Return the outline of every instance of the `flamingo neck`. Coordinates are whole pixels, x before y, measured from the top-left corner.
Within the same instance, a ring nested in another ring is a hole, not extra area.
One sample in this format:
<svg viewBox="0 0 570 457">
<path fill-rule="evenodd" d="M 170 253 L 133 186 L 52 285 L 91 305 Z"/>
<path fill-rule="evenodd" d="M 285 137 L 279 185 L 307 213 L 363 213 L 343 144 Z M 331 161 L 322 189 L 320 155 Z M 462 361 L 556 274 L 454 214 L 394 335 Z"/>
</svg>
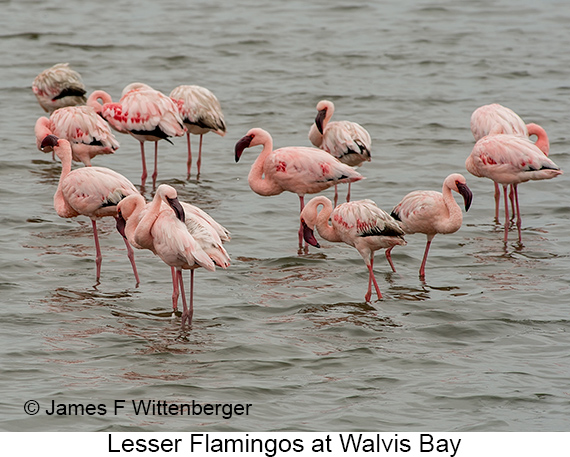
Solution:
<svg viewBox="0 0 570 457">
<path fill-rule="evenodd" d="M 548 136 L 545 130 L 540 126 L 536 124 L 532 123 L 526 126 L 528 131 L 529 137 L 533 135 L 537 137 L 535 144 L 547 157 L 549 153 L 549 141 Z"/>
<path fill-rule="evenodd" d="M 71 149 L 69 146 L 68 150 L 61 151 L 57 154 L 61 161 L 62 167 L 61 173 L 57 189 L 54 195 L 54 207 L 57 214 L 61 217 L 73 217 L 79 215 L 67 202 L 63 194 L 63 183 L 71 171 L 71 164 L 72 160 L 71 155 Z M 58 148 L 62 148 L 62 146 L 58 146 Z"/>
<path fill-rule="evenodd" d="M 112 99 L 110 95 L 104 91 L 100 90 L 96 90 L 89 95 L 86 105 L 93 107 L 97 113 L 101 113 L 102 107 L 103 104 L 112 103 Z M 103 103 L 100 103 L 99 100 L 102 100 Z"/>
<path fill-rule="evenodd" d="M 143 207 L 141 207 L 134 221 L 138 221 L 135 228 L 133 237 L 135 242 L 144 248 L 152 250 L 154 253 L 154 246 L 152 234 L 152 228 L 158 217 L 162 206 L 162 200 L 158 194 L 155 195 L 152 201 L 144 207 L 145 209 L 144 214 L 141 214 Z"/>
<path fill-rule="evenodd" d="M 442 190 L 443 198 L 448 214 L 447 218 L 441 222 L 444 224 L 444 228 L 441 230 L 437 230 L 441 233 L 452 233 L 456 231 L 461 227 L 463 216 L 461 208 L 457 203 L 453 196 L 451 188 L 446 185 L 445 184 Z"/>
<path fill-rule="evenodd" d="M 248 182 L 252 190 L 256 193 L 263 196 L 268 196 L 280 194 L 284 190 L 272 177 L 265 173 L 265 164 L 273 151 L 273 147 L 271 138 L 267 138 L 263 144 L 263 150 L 253 164 L 248 175 Z"/>
<path fill-rule="evenodd" d="M 304 217 L 309 226 L 314 226 L 322 238 L 332 242 L 337 242 L 342 241 L 334 228 L 329 222 L 330 217 L 333 211 L 333 206 L 330 200 L 323 196 L 319 196 L 312 199 L 306 206 L 303 212 Z M 323 208 L 319 211 L 320 205 Z"/>
</svg>

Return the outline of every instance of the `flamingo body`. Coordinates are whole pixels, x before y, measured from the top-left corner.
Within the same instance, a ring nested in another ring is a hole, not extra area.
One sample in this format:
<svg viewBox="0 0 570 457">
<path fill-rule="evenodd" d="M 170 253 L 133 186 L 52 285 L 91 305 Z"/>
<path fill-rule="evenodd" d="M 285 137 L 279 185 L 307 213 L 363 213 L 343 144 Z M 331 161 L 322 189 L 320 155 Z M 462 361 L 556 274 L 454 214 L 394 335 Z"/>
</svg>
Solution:
<svg viewBox="0 0 570 457">
<path fill-rule="evenodd" d="M 310 200 L 301 213 L 301 219 L 304 229 L 303 233 L 306 241 L 310 244 L 320 247 L 312 234 L 315 227 L 320 235 L 326 240 L 334 242 L 342 242 L 356 248 L 362 257 L 369 271 L 369 286 L 365 297 L 366 301 L 370 301 L 372 284 L 374 284 L 378 298 L 382 298 L 373 270 L 374 252 L 380 249 L 392 248 L 398 245 L 405 245 L 404 234 L 397 221 L 384 211 L 377 207 L 372 200 L 363 200 L 344 203 L 334 208 L 330 200 L 323 196 L 317 196 Z M 393 271 L 395 271 L 389 252 L 386 250 L 386 256 Z M 318 209 L 320 205 L 324 206 L 319 213 Z"/>
<path fill-rule="evenodd" d="M 393 209 L 391 214 L 399 223 L 406 234 L 423 233 L 427 235 L 427 242 L 419 274 L 421 278 L 425 277 L 425 266 L 431 242 L 437 233 L 448 234 L 456 232 L 461 227 L 463 218 L 461 209 L 453 197 L 452 190 L 463 196 L 466 211 L 468 211 L 473 198 L 472 193 L 466 184 L 465 178 L 460 174 L 451 174 L 444 180 L 442 192 L 425 190 L 409 192 Z"/>
<path fill-rule="evenodd" d="M 79 73 L 71 69 L 68 63 L 59 63 L 41 72 L 34 80 L 32 84 L 32 89 L 40 105 L 46 112 L 50 113 L 61 107 L 68 106 L 82 105 L 86 103 L 86 90 Z"/>
</svg>

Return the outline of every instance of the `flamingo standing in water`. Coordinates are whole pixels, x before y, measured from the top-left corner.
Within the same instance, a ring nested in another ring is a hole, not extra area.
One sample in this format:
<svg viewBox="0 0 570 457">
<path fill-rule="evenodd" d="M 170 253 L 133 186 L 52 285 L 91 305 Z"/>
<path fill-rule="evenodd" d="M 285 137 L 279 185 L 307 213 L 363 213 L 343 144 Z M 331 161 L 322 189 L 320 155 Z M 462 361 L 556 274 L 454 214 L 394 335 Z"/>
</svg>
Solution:
<svg viewBox="0 0 570 457">
<path fill-rule="evenodd" d="M 143 83 L 131 83 L 123 90 L 121 100 L 117 103 L 113 103 L 109 94 L 103 91 L 94 91 L 89 97 L 87 103 L 94 108 L 102 117 L 106 119 L 113 128 L 122 133 L 129 133 L 140 142 L 142 164 L 141 187 L 145 185 L 147 174 L 144 145 L 145 140 L 155 142 L 155 154 L 154 171 L 152 177 L 154 189 L 156 184 L 158 161 L 158 141 L 164 139 L 170 142 L 169 137 L 181 136 L 186 132 L 177 106 L 171 98 Z M 103 104 L 99 103 L 99 99 L 103 100 Z"/>
<path fill-rule="evenodd" d="M 248 182 L 252 190 L 259 195 L 266 196 L 278 195 L 284 191 L 295 192 L 299 196 L 301 212 L 304 207 L 304 195 L 318 193 L 338 183 L 351 183 L 364 178 L 350 166 L 343 164 L 331 155 L 320 149 L 304 147 L 286 147 L 273 150 L 273 142 L 269 132 L 259 128 L 254 128 L 235 144 L 235 159 L 237 163 L 246 148 L 262 145 L 263 150 L 253 164 L 248 176 Z M 303 249 L 303 226 L 299 230 L 299 250 Z"/>
<path fill-rule="evenodd" d="M 187 178 L 190 179 L 192 159 L 190 134 L 200 135 L 199 150 L 197 164 L 197 178 L 199 178 L 201 165 L 203 135 L 211 131 L 221 136 L 225 136 L 226 132 L 226 126 L 220 103 L 214 94 L 206 88 L 195 85 L 182 85 L 177 87 L 170 93 L 170 97 L 177 103 L 182 118 L 187 130 L 186 134 L 187 138 L 188 157 L 187 162 Z"/>
<path fill-rule="evenodd" d="M 507 196 L 507 186 L 511 185 L 514 195 L 515 207 L 514 211 L 517 217 L 518 237 L 519 244 L 522 240 L 521 227 L 522 220 L 519 207 L 517 187 L 519 183 L 535 180 L 551 179 L 563 173 L 559 167 L 551 160 L 534 144 L 528 139 L 514 135 L 499 134 L 483 137 L 477 142 L 466 161 L 466 169 L 476 177 L 486 177 L 503 186 L 504 191 L 505 211 L 504 241 L 507 242 L 508 238 L 509 214 Z"/>
<path fill-rule="evenodd" d="M 313 233 L 315 227 L 320 235 L 325 239 L 332 242 L 343 242 L 356 248 L 362 257 L 369 271 L 369 277 L 368 290 L 365 296 L 366 302 L 370 301 L 372 284 L 373 283 L 379 300 L 383 298 L 373 272 L 374 252 L 380 249 L 390 248 L 390 250 L 397 245 L 405 245 L 404 232 L 396 221 L 388 214 L 376 206 L 372 200 L 363 200 L 344 203 L 334 208 L 330 200 L 323 196 L 317 196 L 309 201 L 301 213 L 301 222 L 304 228 L 304 237 L 306 242 L 316 247 L 320 247 Z M 389 251 L 387 249 L 386 257 L 393 271 L 395 270 Z M 320 205 L 324 206 L 319 213 L 318 209 Z"/>
<path fill-rule="evenodd" d="M 454 233 L 461 227 L 463 218 L 461 209 L 452 195 L 452 191 L 458 192 L 463 197 L 466 211 L 470 208 L 473 196 L 462 175 L 453 173 L 444 180 L 442 192 L 426 190 L 414 191 L 406 195 L 392 211 L 391 216 L 400 221 L 400 225 L 406 234 L 423 233 L 428 237 L 423 258 L 419 272 L 420 278 L 425 278 L 425 267 L 431 243 L 435 235 L 439 233 L 446 234 Z"/>
<path fill-rule="evenodd" d="M 533 123 L 527 124 L 512 110 L 499 104 L 495 103 L 494 104 L 484 105 L 476 109 L 472 114 L 470 122 L 471 130 L 476 142 L 485 136 L 492 134 L 510 134 L 527 138 L 533 136 L 537 137 L 535 145 L 548 157 L 550 147 L 548 137 L 546 131 L 540 126 Z M 495 219 L 499 221 L 500 187 L 495 181 L 494 186 L 495 190 L 494 194 L 495 202 Z M 511 186 L 510 196 L 511 204 L 515 216 L 514 192 Z"/>
<path fill-rule="evenodd" d="M 363 127 L 356 123 L 349 121 L 336 121 L 330 122 L 334 112 L 334 105 L 331 101 L 325 100 L 320 100 L 316 107 L 318 113 L 312 126 L 309 131 L 309 139 L 313 145 L 326 151 L 341 161 L 341 162 L 353 167 L 360 166 L 365 162 L 371 160 L 371 138 L 369 134 Z M 334 206 L 337 206 L 338 196 L 337 187 L 335 184 L 335 193 Z M 347 201 L 350 201 L 350 182 L 348 185 Z"/>
<path fill-rule="evenodd" d="M 42 146 L 52 147 L 62 164 L 62 170 L 57 190 L 54 196 L 54 207 L 59 217 L 70 218 L 82 215 L 91 218 L 96 251 L 96 278 L 98 283 L 100 279 L 102 257 L 97 230 L 96 220 L 103 217 L 111 216 L 116 217 L 117 213 L 117 204 L 125 197 L 132 194 L 138 194 L 137 190 L 127 178 L 107 168 L 99 167 L 87 167 L 71 170 L 72 155 L 71 146 L 67 139 L 59 139 L 53 135 L 49 135 L 42 141 Z M 131 246 L 125 242 L 137 285 L 140 283 Z"/>
<path fill-rule="evenodd" d="M 179 201 L 176 190 L 171 186 L 163 184 L 159 186 L 152 202 L 147 204 L 141 195 L 131 195 L 118 204 L 118 218 L 117 227 L 120 233 L 134 246 L 140 249 L 149 249 L 171 267 L 173 283 L 172 307 L 176 312 L 178 299 L 181 290 L 183 303 L 182 326 L 187 322 L 191 325 L 193 312 L 194 269 L 201 266 L 213 272 L 216 265 L 226 269 L 230 263 L 230 258 L 221 243 L 229 239 L 229 232 L 206 213 L 195 206 Z M 191 269 L 190 304 L 188 308 L 184 291 L 182 269 Z"/>
<path fill-rule="evenodd" d="M 70 142 L 72 150 L 72 159 L 77 162 L 81 162 L 86 166 L 91 166 L 91 159 L 97 155 L 114 153 L 119 148 L 119 144 L 112 132 L 108 123 L 89 106 L 74 106 L 60 108 L 54 111 L 49 119 L 43 116 L 38 119 L 35 127 L 36 141 L 39 149 L 44 138 L 49 134 L 66 139 Z M 48 147 L 43 152 L 50 152 Z"/>
<path fill-rule="evenodd" d="M 86 90 L 79 73 L 71 69 L 68 63 L 59 63 L 43 71 L 37 75 L 32 84 L 32 89 L 40 105 L 46 112 L 50 113 L 59 108 L 66 106 L 84 105 L 86 102 L 85 94 Z"/>
</svg>

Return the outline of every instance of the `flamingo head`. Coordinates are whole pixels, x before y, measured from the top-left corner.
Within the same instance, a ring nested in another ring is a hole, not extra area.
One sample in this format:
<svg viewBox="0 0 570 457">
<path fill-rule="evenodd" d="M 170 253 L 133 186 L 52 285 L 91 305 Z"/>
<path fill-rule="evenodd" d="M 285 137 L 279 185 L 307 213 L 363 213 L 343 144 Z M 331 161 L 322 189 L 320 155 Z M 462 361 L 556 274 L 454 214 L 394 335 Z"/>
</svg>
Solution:
<svg viewBox="0 0 570 457">
<path fill-rule="evenodd" d="M 254 138 L 254 135 L 250 134 L 248 134 L 242 138 L 236 143 L 235 148 L 235 158 L 236 164 L 240 159 L 242 154 L 245 149 L 250 147 Z"/>
<path fill-rule="evenodd" d="M 315 124 L 320 133 L 323 134 L 324 129 L 323 126 L 327 117 L 327 113 L 329 120 L 334 110 L 334 105 L 331 101 L 327 100 L 320 100 L 316 107 L 318 113 L 315 119 Z"/>
<path fill-rule="evenodd" d="M 313 228 L 310 227 L 303 218 L 301 218 L 301 222 L 303 230 L 303 237 L 306 242 L 311 245 L 315 247 L 320 248 L 320 245 L 317 240 L 314 234 Z"/>
<path fill-rule="evenodd" d="M 174 212 L 176 216 L 181 222 L 185 223 L 185 213 L 183 208 L 178 198 L 177 191 L 172 186 L 165 184 L 161 184 L 157 189 L 157 195 L 166 203 L 171 207 Z"/>
<path fill-rule="evenodd" d="M 467 185 L 465 179 L 462 175 L 458 175 L 455 180 L 455 184 L 456 190 L 464 199 L 465 211 L 468 211 L 471 205 L 473 198 L 472 192 Z"/>
<path fill-rule="evenodd" d="M 48 152 L 52 150 L 47 148 L 52 148 L 58 145 L 59 139 L 58 137 L 52 134 L 49 134 L 43 139 L 40 145 L 40 149 L 45 152 Z"/>
<path fill-rule="evenodd" d="M 126 228 L 126 221 L 122 214 L 122 213 L 119 209 L 116 218 L 116 228 L 117 230 L 121 235 L 124 239 L 127 239 L 125 230 Z"/>
</svg>

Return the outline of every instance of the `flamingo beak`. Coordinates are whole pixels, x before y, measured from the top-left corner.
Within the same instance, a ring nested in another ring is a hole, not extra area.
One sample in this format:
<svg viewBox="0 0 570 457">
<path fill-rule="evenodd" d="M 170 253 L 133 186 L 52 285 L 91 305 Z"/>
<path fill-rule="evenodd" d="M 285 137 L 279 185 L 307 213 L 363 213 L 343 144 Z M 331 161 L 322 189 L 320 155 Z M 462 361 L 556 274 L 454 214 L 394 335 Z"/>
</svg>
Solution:
<svg viewBox="0 0 570 457">
<path fill-rule="evenodd" d="M 473 199 L 473 195 L 471 191 L 466 184 L 460 182 L 456 182 L 456 185 L 458 189 L 458 192 L 463 196 L 465 207 L 465 211 L 468 211 L 471 205 Z"/>
<path fill-rule="evenodd" d="M 40 147 L 42 151 L 46 148 L 49 147 L 53 148 L 53 147 L 57 146 L 59 139 L 58 137 L 52 134 L 50 134 L 45 137 L 42 141 Z"/>
<path fill-rule="evenodd" d="M 301 220 L 301 221 L 303 228 L 303 236 L 305 241 L 311 245 L 315 247 L 320 248 L 320 246 L 314 235 L 314 233 L 312 229 L 308 226 L 304 220 Z"/>
<path fill-rule="evenodd" d="M 176 216 L 181 222 L 185 223 L 185 213 L 183 208 L 177 197 L 173 198 L 170 198 L 166 197 L 166 201 L 167 200 L 169 205 L 173 210 L 175 212 Z"/>
<path fill-rule="evenodd" d="M 252 141 L 254 137 L 253 135 L 246 135 L 237 142 L 235 146 L 235 162 L 237 163 L 239 160 L 243 152 L 246 148 L 250 147 Z"/>
<path fill-rule="evenodd" d="M 323 134 L 323 123 L 326 116 L 327 109 L 324 109 L 319 111 L 315 119 L 315 124 L 320 133 Z"/>
<path fill-rule="evenodd" d="M 117 215 L 116 218 L 116 226 L 117 230 L 121 235 L 124 239 L 127 239 L 125 231 L 126 225 L 126 221 L 119 210 Z"/>
</svg>

